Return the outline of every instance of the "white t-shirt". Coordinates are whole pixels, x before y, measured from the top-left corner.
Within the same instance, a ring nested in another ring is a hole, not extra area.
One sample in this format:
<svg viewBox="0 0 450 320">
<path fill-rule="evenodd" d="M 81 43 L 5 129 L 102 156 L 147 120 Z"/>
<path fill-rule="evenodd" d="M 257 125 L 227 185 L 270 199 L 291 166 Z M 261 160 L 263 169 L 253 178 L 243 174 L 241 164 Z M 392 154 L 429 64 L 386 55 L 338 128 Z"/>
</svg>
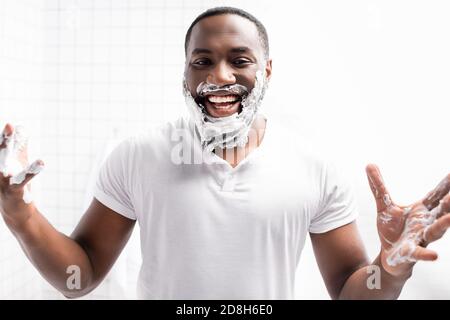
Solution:
<svg viewBox="0 0 450 320">
<path fill-rule="evenodd" d="M 322 233 L 352 222 L 356 217 L 355 201 L 349 185 L 342 180 L 334 166 L 303 150 L 302 145 L 292 132 L 267 120 L 265 136 L 260 146 L 234 168 L 212 152 L 202 157 L 200 141 L 192 121 L 181 117 L 176 121 L 151 129 L 143 134 L 125 140 L 112 152 L 101 169 L 94 193 L 95 198 L 108 207 L 129 219 L 137 219 L 141 233 L 142 264 L 138 282 L 138 297 L 146 299 L 293 299 L 296 267 L 308 233 Z"/>
</svg>

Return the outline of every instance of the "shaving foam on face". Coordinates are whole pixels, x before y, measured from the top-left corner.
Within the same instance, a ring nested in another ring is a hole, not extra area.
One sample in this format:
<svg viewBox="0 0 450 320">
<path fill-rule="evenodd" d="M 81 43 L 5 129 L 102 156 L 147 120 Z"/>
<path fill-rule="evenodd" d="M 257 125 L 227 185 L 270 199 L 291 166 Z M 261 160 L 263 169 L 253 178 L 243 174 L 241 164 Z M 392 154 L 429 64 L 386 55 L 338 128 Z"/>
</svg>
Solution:
<svg viewBox="0 0 450 320">
<path fill-rule="evenodd" d="M 416 249 L 425 239 L 426 242 L 426 233 L 430 225 L 434 223 L 438 216 L 441 210 L 440 205 L 431 210 L 429 210 L 422 204 L 412 208 L 410 207 L 403 209 L 403 215 L 407 216 L 404 229 L 398 241 L 391 243 L 392 247 L 388 250 L 387 263 L 391 266 L 396 266 L 403 263 L 411 262 L 415 262 L 416 260 L 413 256 Z M 388 205 L 385 212 L 380 213 L 392 216 L 393 205 Z"/>
<path fill-rule="evenodd" d="M 25 179 L 27 174 L 37 174 L 43 169 L 43 165 L 42 161 L 37 160 L 24 169 L 19 160 L 19 153 L 26 147 L 27 139 L 22 127 L 18 126 L 10 135 L 2 134 L 0 144 L 4 143 L 5 147 L 0 150 L 0 171 L 3 175 L 5 177 L 11 176 L 9 180 L 10 185 L 17 184 L 21 184 Z M 25 186 L 23 196 L 24 202 L 28 204 L 32 202 L 32 196 L 30 191 Z"/>
<path fill-rule="evenodd" d="M 248 134 L 264 96 L 267 86 L 267 79 L 265 73 L 259 70 L 256 74 L 255 85 L 251 92 L 242 99 L 241 103 L 242 111 L 238 112 L 226 117 L 215 118 L 210 116 L 206 111 L 204 106 L 198 104 L 192 96 L 187 85 L 186 79 L 183 82 L 183 92 L 190 116 L 194 121 L 199 133 L 203 150 L 211 152 L 217 147 L 224 149 L 227 148 L 244 147 L 248 140 Z M 233 94 L 238 94 L 242 96 L 245 87 L 238 85 L 233 85 L 230 89 L 220 88 L 220 90 L 227 90 Z M 202 93 L 211 92 L 211 90 L 219 90 L 216 87 L 212 88 L 205 85 Z"/>
</svg>

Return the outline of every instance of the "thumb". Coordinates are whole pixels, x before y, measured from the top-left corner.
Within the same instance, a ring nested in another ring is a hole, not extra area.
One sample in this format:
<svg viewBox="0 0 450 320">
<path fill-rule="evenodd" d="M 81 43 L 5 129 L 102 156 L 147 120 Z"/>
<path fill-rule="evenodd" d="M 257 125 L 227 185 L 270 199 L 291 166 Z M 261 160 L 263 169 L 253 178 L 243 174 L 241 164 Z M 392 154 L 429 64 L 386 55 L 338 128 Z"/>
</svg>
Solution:
<svg viewBox="0 0 450 320">
<path fill-rule="evenodd" d="M 377 212 L 381 212 L 393 204 L 391 198 L 382 178 L 381 173 L 378 167 L 374 164 L 370 164 L 366 166 L 366 173 L 368 178 L 369 184 L 375 199 L 377 208 Z"/>
</svg>

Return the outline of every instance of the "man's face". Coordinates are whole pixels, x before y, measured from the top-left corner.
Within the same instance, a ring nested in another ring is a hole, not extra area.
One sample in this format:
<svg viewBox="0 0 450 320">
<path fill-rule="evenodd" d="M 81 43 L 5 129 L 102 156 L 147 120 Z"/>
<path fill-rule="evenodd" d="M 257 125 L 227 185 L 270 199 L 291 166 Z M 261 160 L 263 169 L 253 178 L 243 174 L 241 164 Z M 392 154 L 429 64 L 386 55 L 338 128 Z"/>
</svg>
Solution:
<svg viewBox="0 0 450 320">
<path fill-rule="evenodd" d="M 211 84 L 221 87 L 237 84 L 247 87 L 249 93 L 254 88 L 257 70 L 265 70 L 268 79 L 271 74 L 271 60 L 264 59 L 264 50 L 256 26 L 250 21 L 237 15 L 225 14 L 206 18 L 197 23 L 193 28 L 187 50 L 185 76 L 189 90 L 196 102 L 205 106 L 207 113 L 213 117 L 225 117 L 241 111 L 241 101 L 244 96 L 240 93 L 231 94 L 227 91 L 215 91 L 211 94 L 199 95 L 197 91 L 198 86 L 203 83 Z"/>
</svg>

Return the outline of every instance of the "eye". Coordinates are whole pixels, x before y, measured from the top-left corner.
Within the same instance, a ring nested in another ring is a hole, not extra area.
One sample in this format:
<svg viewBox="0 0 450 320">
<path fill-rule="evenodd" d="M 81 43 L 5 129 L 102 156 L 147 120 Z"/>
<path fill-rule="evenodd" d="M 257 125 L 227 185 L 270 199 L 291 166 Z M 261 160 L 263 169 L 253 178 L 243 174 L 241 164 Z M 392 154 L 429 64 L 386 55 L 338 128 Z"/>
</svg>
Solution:
<svg viewBox="0 0 450 320">
<path fill-rule="evenodd" d="M 198 59 L 193 62 L 193 65 L 198 66 L 206 66 L 211 64 L 211 61 L 209 59 L 203 58 L 202 59 Z"/>
<path fill-rule="evenodd" d="M 247 59 L 243 58 L 238 58 L 234 60 L 233 59 L 233 64 L 236 66 L 243 66 L 252 62 Z"/>
</svg>

